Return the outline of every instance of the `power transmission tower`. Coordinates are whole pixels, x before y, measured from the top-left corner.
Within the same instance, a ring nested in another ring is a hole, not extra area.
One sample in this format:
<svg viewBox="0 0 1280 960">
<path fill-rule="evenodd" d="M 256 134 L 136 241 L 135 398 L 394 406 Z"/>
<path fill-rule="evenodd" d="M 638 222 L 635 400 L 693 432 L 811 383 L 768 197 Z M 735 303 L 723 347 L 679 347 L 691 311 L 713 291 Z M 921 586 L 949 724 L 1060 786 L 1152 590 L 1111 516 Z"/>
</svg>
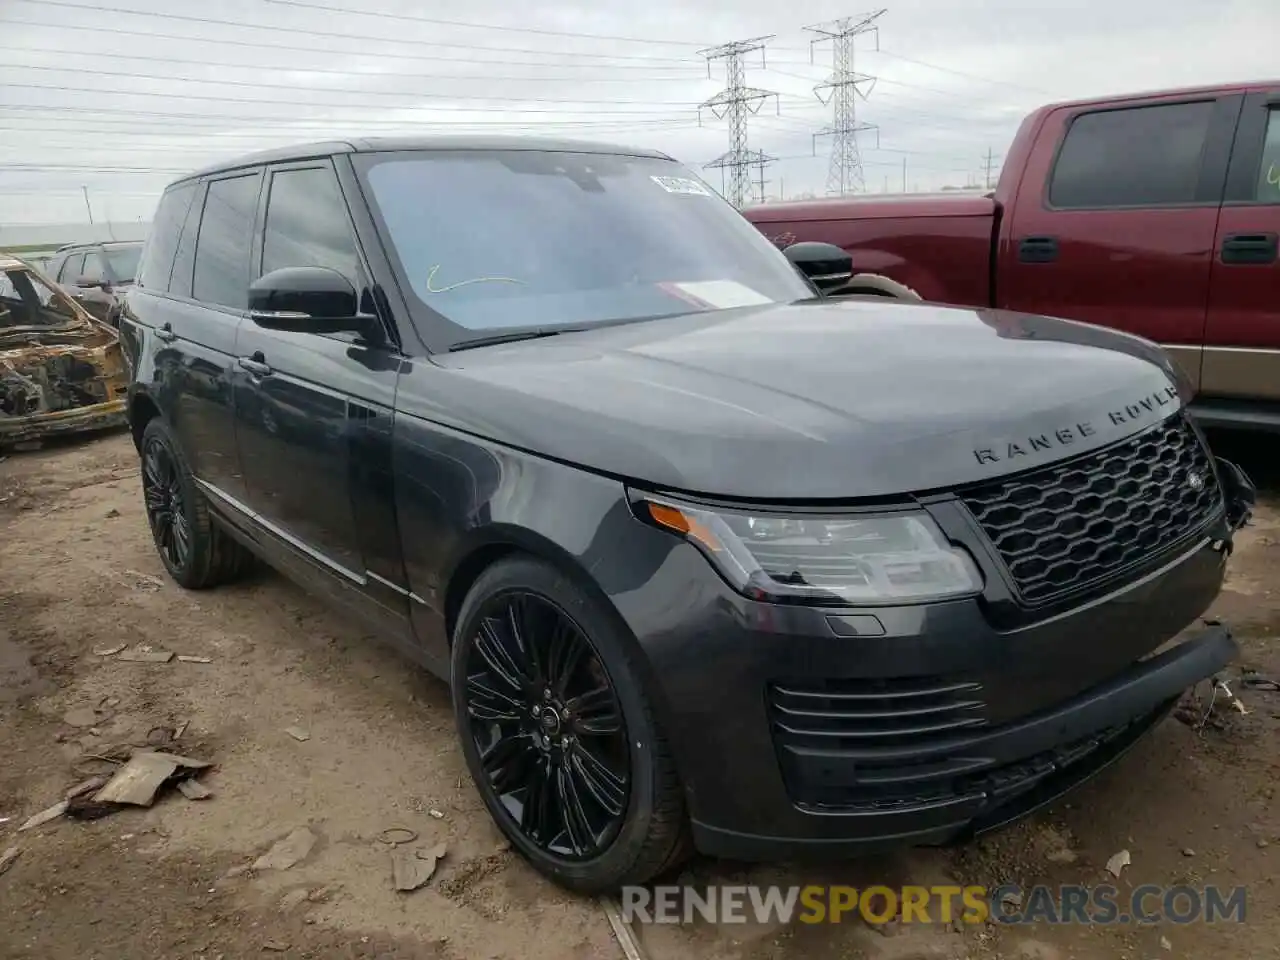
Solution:
<svg viewBox="0 0 1280 960">
<path fill-rule="evenodd" d="M 984 158 L 985 181 L 986 189 L 990 190 L 994 188 L 993 179 L 993 171 L 997 163 L 997 159 L 990 147 Z"/>
<path fill-rule="evenodd" d="M 833 124 L 814 134 L 814 150 L 818 137 L 828 136 L 832 138 L 831 155 L 826 190 L 828 194 L 842 195 L 865 190 L 865 179 L 856 137 L 858 133 L 879 129 L 875 125 L 857 122 L 856 103 L 859 98 L 866 99 L 875 85 L 875 77 L 854 71 L 855 39 L 870 32 L 876 35 L 878 49 L 878 27 L 874 22 L 887 11 L 883 9 L 870 14 L 843 18 L 823 24 L 809 26 L 804 29 L 819 35 L 811 42 L 811 62 L 816 45 L 831 40 L 833 49 L 833 72 L 826 82 L 815 87 L 814 91 L 820 102 L 834 105 Z"/>
<path fill-rule="evenodd" d="M 699 122 L 703 108 L 709 110 L 719 119 L 728 119 L 730 147 L 726 153 L 706 164 L 704 168 L 719 168 L 722 172 L 722 189 L 727 199 L 739 208 L 746 204 L 752 191 L 751 167 L 758 168 L 758 202 L 764 201 L 764 167 L 775 158 L 748 149 L 747 124 L 749 116 L 757 114 L 770 97 L 778 101 L 776 92 L 746 86 L 744 57 L 755 50 L 761 51 L 761 64 L 764 65 L 764 46 L 773 36 L 765 36 L 725 44 L 699 51 L 707 60 L 709 77 L 713 60 L 725 60 L 726 88 L 699 106 Z M 729 173 L 727 188 L 723 182 L 726 169 Z"/>
</svg>

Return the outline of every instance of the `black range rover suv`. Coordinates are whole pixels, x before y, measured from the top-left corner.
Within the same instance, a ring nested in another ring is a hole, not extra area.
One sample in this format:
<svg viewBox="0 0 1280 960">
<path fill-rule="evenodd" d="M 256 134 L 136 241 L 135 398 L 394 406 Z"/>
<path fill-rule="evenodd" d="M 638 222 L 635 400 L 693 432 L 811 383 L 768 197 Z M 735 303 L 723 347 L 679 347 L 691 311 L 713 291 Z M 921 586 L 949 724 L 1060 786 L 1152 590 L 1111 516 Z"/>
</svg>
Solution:
<svg viewBox="0 0 1280 960">
<path fill-rule="evenodd" d="M 534 140 L 442 139 L 333 142 L 248 158 L 174 182 L 162 197 L 122 325 L 147 514 L 161 558 L 177 583 L 196 590 L 234 579 L 256 555 L 341 604 L 451 685 L 461 746 L 484 803 L 516 848 L 546 874 L 574 890 L 599 890 L 653 878 L 694 848 L 738 859 L 847 854 L 892 844 L 953 842 L 1028 812 L 1104 767 L 1167 713 L 1185 689 L 1225 666 L 1236 649 L 1225 626 L 1197 622 L 1219 590 L 1234 530 L 1248 517 L 1253 489 L 1235 466 L 1213 458 L 1190 420 L 1173 366 L 1147 341 L 1082 324 L 992 311 L 822 297 L 818 286 L 849 272 L 841 252 L 804 245 L 784 256 L 690 171 L 660 153 Z"/>
</svg>

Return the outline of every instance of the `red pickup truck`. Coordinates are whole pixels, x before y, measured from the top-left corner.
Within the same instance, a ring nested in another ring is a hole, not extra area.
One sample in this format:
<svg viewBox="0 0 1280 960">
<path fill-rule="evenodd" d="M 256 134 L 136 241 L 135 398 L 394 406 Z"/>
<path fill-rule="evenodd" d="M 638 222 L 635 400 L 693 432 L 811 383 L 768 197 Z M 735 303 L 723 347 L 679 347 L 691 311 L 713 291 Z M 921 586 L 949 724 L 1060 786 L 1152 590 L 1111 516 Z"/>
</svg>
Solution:
<svg viewBox="0 0 1280 960">
<path fill-rule="evenodd" d="M 835 199 L 760 205 L 743 213 L 780 247 L 798 241 L 824 241 L 841 247 L 852 255 L 856 275 L 842 292 L 1012 309 L 1085 321 L 1134 333 L 1164 345 L 1196 385 L 1199 418 L 1209 424 L 1280 428 L 1280 82 L 1169 91 L 1044 106 L 1025 118 L 1006 157 L 997 188 L 988 196 L 949 195 Z"/>
</svg>

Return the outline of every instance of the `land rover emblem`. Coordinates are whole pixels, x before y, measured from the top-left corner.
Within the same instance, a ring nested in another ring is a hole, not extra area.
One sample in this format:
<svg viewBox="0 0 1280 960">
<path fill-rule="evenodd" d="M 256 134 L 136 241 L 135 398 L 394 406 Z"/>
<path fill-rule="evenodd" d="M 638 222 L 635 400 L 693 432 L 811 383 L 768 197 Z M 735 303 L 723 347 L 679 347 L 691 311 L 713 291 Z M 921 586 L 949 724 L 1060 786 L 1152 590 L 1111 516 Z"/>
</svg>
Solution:
<svg viewBox="0 0 1280 960">
<path fill-rule="evenodd" d="M 1199 492 L 1203 490 L 1205 486 L 1205 479 L 1202 473 L 1195 471 L 1187 471 L 1187 485 L 1190 490 L 1194 492 Z"/>
</svg>

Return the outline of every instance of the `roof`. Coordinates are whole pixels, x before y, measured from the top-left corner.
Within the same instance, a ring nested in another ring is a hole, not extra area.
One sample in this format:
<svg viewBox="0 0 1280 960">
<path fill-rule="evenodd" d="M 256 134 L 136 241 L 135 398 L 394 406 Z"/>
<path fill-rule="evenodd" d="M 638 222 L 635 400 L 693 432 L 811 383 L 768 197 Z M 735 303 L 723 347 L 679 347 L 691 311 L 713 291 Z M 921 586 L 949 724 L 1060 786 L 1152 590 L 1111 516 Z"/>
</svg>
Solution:
<svg viewBox="0 0 1280 960">
<path fill-rule="evenodd" d="M 61 252 L 72 249 L 88 247 L 103 247 L 108 248 L 122 246 L 136 246 L 145 242 L 140 239 L 132 240 L 90 241 L 83 241 L 68 243 L 58 247 L 55 252 Z"/>
<path fill-rule="evenodd" d="M 430 135 L 432 136 L 359 138 L 301 144 L 254 153 L 209 166 L 177 179 L 174 183 L 249 166 L 309 159 L 341 154 L 390 151 L 533 151 L 608 154 L 673 159 L 659 151 L 597 142 L 534 137 L 491 135 Z"/>
<path fill-rule="evenodd" d="M 27 269 L 27 264 L 22 261 L 12 257 L 0 254 L 0 270 Z"/>
<path fill-rule="evenodd" d="M 1159 89 L 1049 103 L 1040 108 L 1043 111 L 1065 107 L 1117 105 L 1133 100 L 1160 98 L 1170 98 L 1177 99 L 1202 96 L 1218 96 L 1235 93 L 1245 93 L 1255 90 L 1280 89 L 1280 80 L 1261 81 L 1245 82 L 1181 88 Z"/>
</svg>

